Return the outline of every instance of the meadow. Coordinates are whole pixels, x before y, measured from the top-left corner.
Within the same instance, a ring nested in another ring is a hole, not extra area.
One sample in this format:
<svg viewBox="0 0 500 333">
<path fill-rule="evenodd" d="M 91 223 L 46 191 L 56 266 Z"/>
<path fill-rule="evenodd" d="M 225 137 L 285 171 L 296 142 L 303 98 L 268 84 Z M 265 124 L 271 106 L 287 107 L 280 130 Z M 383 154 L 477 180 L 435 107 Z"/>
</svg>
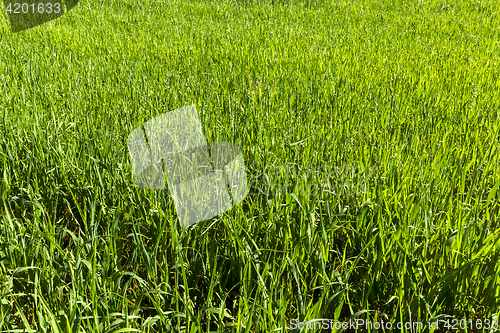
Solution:
<svg viewBox="0 0 500 333">
<path fill-rule="evenodd" d="M 499 144 L 500 104 L 500 7 L 494 0 L 300 0 L 82 0 L 74 9 L 54 21 L 14 34 L 3 8 L 0 20 L 0 332 L 299 332 L 297 323 L 324 318 L 340 323 L 355 320 L 396 323 L 423 322 L 423 327 L 399 330 L 403 332 L 495 332 L 500 306 Z M 218 217 L 181 228 L 169 191 L 143 189 L 134 185 L 126 143 L 131 130 L 153 117 L 195 103 L 208 142 L 234 142 L 241 147 L 251 191 L 243 203 Z M 335 332 L 375 332 L 374 328 L 349 328 Z M 320 329 L 304 329 L 300 332 L 320 332 Z"/>
</svg>

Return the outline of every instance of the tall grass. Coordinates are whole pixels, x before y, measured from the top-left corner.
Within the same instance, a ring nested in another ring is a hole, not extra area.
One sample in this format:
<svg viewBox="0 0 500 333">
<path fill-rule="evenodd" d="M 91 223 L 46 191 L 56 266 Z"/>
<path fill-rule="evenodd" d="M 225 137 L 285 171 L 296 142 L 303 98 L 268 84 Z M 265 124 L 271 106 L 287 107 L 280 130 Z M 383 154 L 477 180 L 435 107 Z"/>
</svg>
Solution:
<svg viewBox="0 0 500 333">
<path fill-rule="evenodd" d="M 5 13 L 0 21 L 0 326 L 1 332 L 255 332 L 290 331 L 292 318 L 302 322 L 322 318 L 345 322 L 354 319 L 397 322 L 425 321 L 424 331 L 435 331 L 427 323 L 440 319 L 439 333 L 454 319 L 474 320 L 464 332 L 491 331 L 477 326 L 476 320 L 494 320 L 500 310 L 499 177 L 499 6 L 495 1 L 274 1 L 86 0 L 59 19 L 27 31 L 11 35 Z M 126 145 L 127 136 L 135 128 L 156 115 L 196 103 L 207 140 L 237 142 L 242 148 L 252 191 L 243 204 L 216 218 L 181 229 L 168 191 L 145 190 L 134 186 Z"/>
</svg>

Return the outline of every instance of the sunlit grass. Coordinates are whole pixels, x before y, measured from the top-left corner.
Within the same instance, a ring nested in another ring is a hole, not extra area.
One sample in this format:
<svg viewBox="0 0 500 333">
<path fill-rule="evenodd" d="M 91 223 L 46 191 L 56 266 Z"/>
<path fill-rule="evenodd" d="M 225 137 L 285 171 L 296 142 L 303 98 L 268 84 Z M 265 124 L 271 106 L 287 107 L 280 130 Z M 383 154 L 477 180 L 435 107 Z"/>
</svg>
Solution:
<svg viewBox="0 0 500 333">
<path fill-rule="evenodd" d="M 358 318 L 396 322 L 465 319 L 494 319 L 500 310 L 498 187 L 500 183 L 498 156 L 500 90 L 498 8 L 495 1 L 173 1 L 84 1 L 60 19 L 14 35 L 4 14 L 0 26 L 0 330 L 11 332 L 133 332 L 256 332 L 289 331 L 291 318 L 303 322 L 321 317 L 341 321 Z M 251 193 L 241 205 L 217 218 L 181 229 L 169 192 L 140 189 L 133 182 L 126 144 L 129 132 L 153 116 L 196 103 L 207 141 L 238 142 L 245 158 Z"/>
</svg>

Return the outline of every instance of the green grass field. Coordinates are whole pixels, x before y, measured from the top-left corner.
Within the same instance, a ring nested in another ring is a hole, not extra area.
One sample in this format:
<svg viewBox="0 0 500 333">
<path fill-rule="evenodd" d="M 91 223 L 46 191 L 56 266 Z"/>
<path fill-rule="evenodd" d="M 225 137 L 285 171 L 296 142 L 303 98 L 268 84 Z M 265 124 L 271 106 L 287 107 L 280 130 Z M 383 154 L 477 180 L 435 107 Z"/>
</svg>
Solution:
<svg viewBox="0 0 500 333">
<path fill-rule="evenodd" d="M 13 35 L 3 5 L 0 30 L 0 332 L 299 332 L 299 323 L 321 318 L 340 323 L 357 320 L 392 323 L 394 333 L 397 323 L 423 322 L 401 332 L 493 332 L 500 309 L 499 139 L 500 135 L 500 6 L 494 0 L 341 0 L 337 1 L 235 0 L 82 0 L 72 11 L 49 23 Z M 131 131 L 153 117 L 195 103 L 207 140 L 239 143 L 245 160 L 251 192 L 242 204 L 216 218 L 181 228 L 169 191 L 143 189 L 134 185 L 126 142 Z M 343 332 L 376 332 L 363 325 Z M 300 332 L 321 332 L 305 328 Z"/>
</svg>

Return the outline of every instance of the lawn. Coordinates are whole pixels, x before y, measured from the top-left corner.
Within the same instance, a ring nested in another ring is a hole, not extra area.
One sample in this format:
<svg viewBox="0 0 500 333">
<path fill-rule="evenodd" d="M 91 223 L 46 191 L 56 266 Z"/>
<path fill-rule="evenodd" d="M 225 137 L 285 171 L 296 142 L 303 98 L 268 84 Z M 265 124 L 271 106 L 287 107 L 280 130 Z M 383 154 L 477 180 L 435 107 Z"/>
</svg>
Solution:
<svg viewBox="0 0 500 333">
<path fill-rule="evenodd" d="M 375 332 L 368 323 L 383 323 L 384 331 L 419 332 L 495 332 L 500 320 L 500 158 L 500 6 L 494 0 L 341 0 L 337 1 L 303 0 L 81 0 L 75 8 L 51 22 L 14 34 L 1 3 L 0 28 L 0 332 L 299 332 L 320 332 L 319 323 L 330 332 Z M 207 142 L 235 142 L 241 147 L 250 193 L 241 204 L 214 218 L 185 227 L 180 226 L 170 191 L 145 189 L 135 186 L 127 146 L 128 136 L 136 127 L 158 115 L 195 103 Z"/>
</svg>

